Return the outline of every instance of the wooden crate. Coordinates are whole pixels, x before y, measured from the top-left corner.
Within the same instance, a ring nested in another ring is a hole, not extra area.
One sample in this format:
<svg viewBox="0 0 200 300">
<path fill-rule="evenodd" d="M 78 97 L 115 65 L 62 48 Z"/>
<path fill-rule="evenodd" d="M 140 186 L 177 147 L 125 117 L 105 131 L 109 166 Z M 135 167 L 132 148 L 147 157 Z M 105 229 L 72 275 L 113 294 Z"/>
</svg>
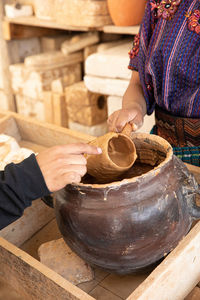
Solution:
<svg viewBox="0 0 200 300">
<path fill-rule="evenodd" d="M 118 300 L 122 299 L 131 300 L 177 300 L 184 299 L 200 280 L 200 222 L 197 223 L 190 232 L 150 275 L 137 275 L 119 276 L 107 273 L 101 270 L 95 269 L 96 277 L 94 281 L 79 285 L 79 287 L 74 286 L 62 277 L 42 264 L 37 259 L 37 248 L 39 241 L 42 243 L 52 239 L 59 238 L 59 231 L 55 235 L 56 226 L 56 222 L 53 218 L 49 223 L 34 235 L 26 236 L 26 242 L 18 248 L 12 243 L 1 237 L 0 242 L 0 280 L 9 283 L 20 295 L 26 299 L 59 299 L 86 300 L 103 299 Z M 81 141 L 85 142 L 92 139 L 93 137 L 82 134 L 58 127 L 53 125 L 45 124 L 14 114 L 10 114 L 0 120 L 0 132 L 4 132 L 13 136 L 17 139 L 22 146 L 30 146 L 34 151 L 39 151 L 47 146 L 51 146 L 60 143 Z M 200 168 L 188 166 L 195 175 L 198 180 L 200 180 Z M 35 222 L 36 216 L 28 223 L 27 219 L 23 225 L 24 227 L 31 226 L 31 222 Z M 12 227 L 11 231 L 15 228 L 15 234 L 24 235 L 19 228 Z M 31 243 L 34 249 L 30 250 Z"/>
<path fill-rule="evenodd" d="M 76 131 L 73 131 L 69 129 L 60 127 L 55 125 L 42 122 L 36 120 L 28 117 L 22 116 L 16 113 L 5 113 L 5 116 L 1 119 L 0 124 L 0 133 L 4 133 L 9 135 L 15 137 L 17 141 L 21 147 L 26 147 L 31 149 L 34 151 L 38 152 L 45 148 L 60 144 L 65 144 L 77 142 L 88 142 L 94 138 L 89 135 L 80 133 Z"/>
<path fill-rule="evenodd" d="M 15 138 L 21 147 L 25 147 L 31 149 L 36 152 L 40 152 L 41 150 L 54 145 L 78 142 L 87 142 L 91 140 L 91 136 L 86 135 L 67 129 L 53 125 L 40 122 L 27 117 L 24 117 L 15 113 L 0 113 L 0 133 L 5 133 Z M 22 218 L 11 224 L 0 232 L 0 236 L 5 238 L 16 245 L 19 246 L 27 239 L 54 218 L 54 212 L 49 208 L 39 199 L 33 202 L 32 206 L 26 209 Z M 24 224 L 28 224 L 25 227 Z"/>
<path fill-rule="evenodd" d="M 0 119 L 3 118 L 8 115 L 8 112 L 4 111 L 0 109 Z"/>
</svg>

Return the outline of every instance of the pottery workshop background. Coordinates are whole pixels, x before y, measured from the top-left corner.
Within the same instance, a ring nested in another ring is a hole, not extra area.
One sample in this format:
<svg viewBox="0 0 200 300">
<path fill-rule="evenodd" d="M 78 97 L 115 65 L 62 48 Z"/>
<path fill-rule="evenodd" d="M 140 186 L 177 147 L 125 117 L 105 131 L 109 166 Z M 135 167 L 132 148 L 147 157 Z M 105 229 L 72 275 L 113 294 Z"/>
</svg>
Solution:
<svg viewBox="0 0 200 300">
<path fill-rule="evenodd" d="M 30 27 L 24 27 L 28 31 L 22 35 L 20 24 L 16 24 L 17 32 L 12 32 L 12 37 L 6 37 L 7 41 L 5 48 L 7 60 L 1 58 L 0 71 L 0 90 L 1 96 L 0 109 L 7 110 L 13 110 L 23 115 L 32 117 L 38 120 L 48 122 L 96 136 L 100 136 L 108 131 L 106 121 L 110 114 L 121 107 L 123 93 L 125 92 L 131 73 L 127 68 L 129 60 L 128 53 L 131 48 L 134 35 L 138 32 L 145 8 L 145 1 L 110 1 L 81 0 L 77 1 L 69 0 L 46 0 L 42 1 L 36 0 L 18 1 L 20 9 L 12 6 L 16 1 L 6 0 L 4 5 L 6 17 L 12 20 L 16 18 L 24 24 L 29 23 Z M 140 131 L 149 133 L 154 123 L 154 116 L 146 117 L 143 127 Z M 40 30 L 33 26 L 40 25 Z M 7 73 L 3 72 L 6 67 Z M 14 26 L 8 22 L 9 26 Z M 73 30 L 63 30 L 68 28 Z M 6 79 L 5 74 L 8 74 Z"/>
<path fill-rule="evenodd" d="M 129 132 L 109 133 L 107 123 L 108 117 L 122 106 L 122 99 L 130 80 L 132 71 L 128 69 L 129 54 L 143 18 L 147 0 L 0 0 L 0 171 L 3 171 L 8 163 L 18 163 L 33 154 L 55 145 L 77 143 L 104 144 L 104 152 L 98 162 L 95 156 L 88 158 L 88 172 L 79 185 L 70 184 L 57 193 L 35 200 L 20 219 L 0 230 L 0 300 L 46 299 L 111 300 L 200 300 L 200 226 L 197 220 L 199 216 L 197 189 L 200 180 L 199 169 L 192 166 L 186 166 L 174 157 L 171 146 L 160 138 L 149 134 L 154 124 L 154 114 L 145 117 L 142 127 L 133 135 Z M 119 164 L 108 159 L 116 154 Z M 162 4 L 170 5 L 175 1 L 165 0 Z M 158 2 L 151 0 L 152 5 Z M 184 202 L 186 196 L 188 201 Z"/>
</svg>

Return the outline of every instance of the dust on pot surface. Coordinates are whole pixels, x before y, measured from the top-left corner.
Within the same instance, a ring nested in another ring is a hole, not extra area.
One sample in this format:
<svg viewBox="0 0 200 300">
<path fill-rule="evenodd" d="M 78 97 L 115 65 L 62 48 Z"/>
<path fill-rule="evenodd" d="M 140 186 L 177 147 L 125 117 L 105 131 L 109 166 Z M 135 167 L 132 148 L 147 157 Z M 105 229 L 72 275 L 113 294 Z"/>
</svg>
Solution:
<svg viewBox="0 0 200 300">
<path fill-rule="evenodd" d="M 189 230 L 193 219 L 200 217 L 200 212 L 195 203 L 195 195 L 198 191 L 198 185 L 193 176 L 179 159 L 174 156 L 170 145 L 162 138 L 152 135 L 135 133 L 133 138 L 137 151 L 138 159 L 131 169 L 127 172 L 117 181 L 106 184 L 95 184 L 95 180 L 89 176 L 84 178 L 84 182 L 77 185 L 68 185 L 62 190 L 56 193 L 54 206 L 58 225 L 66 243 L 81 257 L 90 264 L 99 266 L 112 272 L 123 274 L 133 273 L 142 270 L 158 261 L 173 249 Z"/>
</svg>

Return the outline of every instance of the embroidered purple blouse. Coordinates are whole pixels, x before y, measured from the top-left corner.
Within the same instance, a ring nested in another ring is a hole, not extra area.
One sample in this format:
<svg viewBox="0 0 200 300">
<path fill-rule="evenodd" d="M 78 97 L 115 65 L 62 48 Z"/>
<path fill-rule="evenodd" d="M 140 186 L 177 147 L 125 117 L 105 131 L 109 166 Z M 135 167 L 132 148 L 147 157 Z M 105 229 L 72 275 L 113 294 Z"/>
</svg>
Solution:
<svg viewBox="0 0 200 300">
<path fill-rule="evenodd" d="M 145 98 L 147 105 L 147 113 L 151 114 L 154 109 L 156 103 L 161 107 L 176 116 L 191 117 L 196 118 L 200 117 L 200 0 L 161 0 L 163 1 L 148 0 L 147 3 L 145 13 L 139 34 L 135 38 L 133 49 L 130 52 L 130 61 L 129 68 L 138 71 L 143 89 Z"/>
</svg>

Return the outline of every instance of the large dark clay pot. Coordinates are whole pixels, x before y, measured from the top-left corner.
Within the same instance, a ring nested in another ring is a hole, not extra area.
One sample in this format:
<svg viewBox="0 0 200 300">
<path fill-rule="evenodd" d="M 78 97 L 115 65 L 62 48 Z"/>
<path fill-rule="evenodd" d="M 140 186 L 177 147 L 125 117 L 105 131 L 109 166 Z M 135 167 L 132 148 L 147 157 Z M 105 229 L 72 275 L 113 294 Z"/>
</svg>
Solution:
<svg viewBox="0 0 200 300">
<path fill-rule="evenodd" d="M 55 195 L 56 200 L 54 204 L 58 226 L 67 244 L 81 257 L 90 264 L 102 267 L 112 272 L 123 274 L 139 271 L 153 264 L 169 253 L 188 232 L 194 219 L 200 217 L 200 210 L 195 203 L 195 195 L 198 191 L 198 185 L 183 163 L 173 155 L 171 146 L 163 138 L 147 134 L 134 134 L 133 140 L 136 146 L 138 157 L 137 163 L 133 165 L 132 169 L 124 175 L 124 179 L 107 184 L 83 183 L 76 185 L 68 185 Z M 93 182 L 90 177 L 88 182 Z"/>
</svg>

